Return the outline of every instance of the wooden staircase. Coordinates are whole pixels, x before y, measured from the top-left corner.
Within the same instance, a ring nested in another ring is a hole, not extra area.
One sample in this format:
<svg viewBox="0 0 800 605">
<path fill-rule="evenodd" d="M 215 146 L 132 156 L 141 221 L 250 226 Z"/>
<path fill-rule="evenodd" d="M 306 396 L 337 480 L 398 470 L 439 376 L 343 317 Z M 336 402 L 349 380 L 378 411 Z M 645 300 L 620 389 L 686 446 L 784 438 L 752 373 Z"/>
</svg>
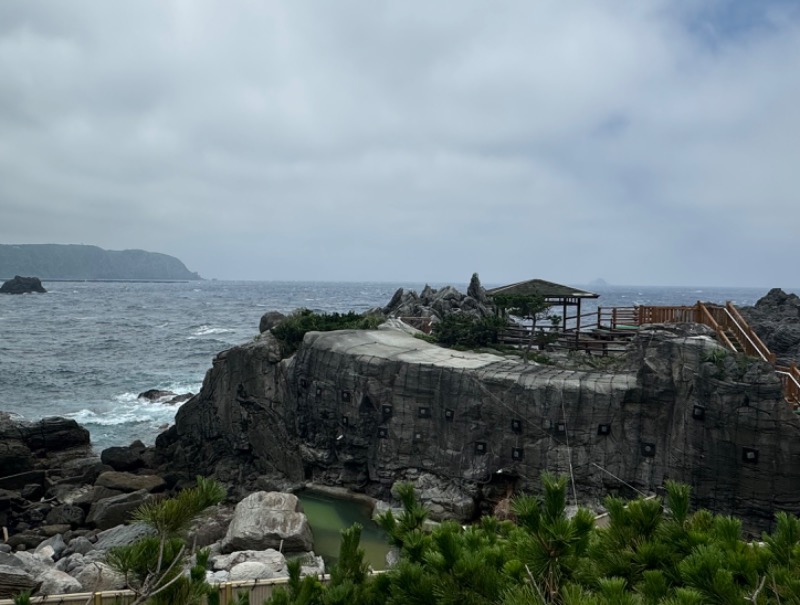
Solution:
<svg viewBox="0 0 800 605">
<path fill-rule="evenodd" d="M 755 333 L 733 304 L 729 301 L 724 305 L 709 305 L 698 301 L 696 305 L 696 321 L 708 325 L 714 329 L 720 341 L 730 350 L 756 358 L 771 364 L 775 369 L 783 385 L 785 399 L 797 410 L 800 406 L 800 370 L 795 362 L 788 366 L 778 365 L 776 357 Z"/>
</svg>

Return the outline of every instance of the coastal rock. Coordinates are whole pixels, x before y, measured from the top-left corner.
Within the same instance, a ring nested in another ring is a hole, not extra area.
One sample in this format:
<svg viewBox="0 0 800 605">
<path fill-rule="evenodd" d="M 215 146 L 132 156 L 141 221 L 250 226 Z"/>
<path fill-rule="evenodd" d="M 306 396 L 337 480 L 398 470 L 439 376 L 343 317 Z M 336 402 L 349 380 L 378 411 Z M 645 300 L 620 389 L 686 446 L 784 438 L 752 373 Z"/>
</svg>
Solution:
<svg viewBox="0 0 800 605">
<path fill-rule="evenodd" d="M 88 430 L 81 426 L 74 420 L 61 417 L 47 417 L 35 422 L 23 422 L 19 423 L 20 434 L 26 445 L 32 450 L 43 450 L 47 453 L 58 452 L 77 448 L 80 453 L 90 453 L 90 435 Z"/>
<path fill-rule="evenodd" d="M 76 593 L 83 591 L 83 587 L 79 581 L 68 574 L 55 568 L 45 571 L 36 578 L 41 583 L 38 591 L 40 594 L 47 595 L 55 594 L 55 595 Z"/>
<path fill-rule="evenodd" d="M 116 471 L 134 471 L 145 466 L 145 462 L 144 455 L 147 447 L 140 441 L 136 440 L 128 446 L 114 446 L 104 449 L 101 453 L 101 459 L 103 463 L 111 467 Z"/>
<path fill-rule="evenodd" d="M 255 492 L 245 498 L 236 505 L 231 523 L 221 544 L 222 553 L 246 550 L 254 550 L 279 549 L 283 552 L 297 552 L 310 551 L 313 546 L 313 538 L 307 518 L 300 510 L 299 501 L 295 495 L 276 492 Z"/>
<path fill-rule="evenodd" d="M 283 575 L 287 575 L 286 560 L 285 556 L 276 550 L 272 549 L 266 549 L 264 550 L 251 550 L 237 551 L 227 554 L 223 554 L 210 557 L 209 563 L 214 571 L 225 571 L 229 572 L 235 567 L 247 562 L 251 563 L 255 562 L 265 566 L 270 570 L 272 575 L 267 577 L 275 577 Z"/>
<path fill-rule="evenodd" d="M 166 405 L 176 405 L 185 402 L 195 395 L 192 393 L 177 394 L 171 391 L 167 391 L 156 389 L 151 389 L 138 394 L 137 398 L 153 402 L 162 403 Z"/>
<path fill-rule="evenodd" d="M 47 293 L 46 289 L 42 286 L 40 278 L 34 277 L 22 277 L 18 275 L 12 279 L 4 282 L 0 287 L 0 294 L 16 294 L 39 293 Z"/>
<path fill-rule="evenodd" d="M 287 317 L 283 313 L 276 311 L 270 311 L 261 316 L 259 327 L 259 332 L 263 333 L 268 331 L 282 322 Z"/>
<path fill-rule="evenodd" d="M 479 318 L 488 317 L 495 314 L 495 309 L 481 285 L 478 276 L 474 273 L 466 296 L 450 285 L 437 290 L 427 285 L 419 294 L 413 291 L 400 288 L 395 293 L 390 301 L 380 312 L 388 317 L 397 318 L 426 318 L 438 321 L 446 315 L 457 312 Z"/>
<path fill-rule="evenodd" d="M 169 437 L 156 443 L 171 468 L 207 473 L 231 482 L 271 475 L 298 484 L 306 481 L 350 488 L 387 500 L 394 482 L 426 473 L 459 491 L 457 500 L 466 504 L 448 512 L 443 501 L 441 514 L 468 515 L 471 498 L 488 511 L 509 491 L 535 490 L 542 470 L 573 475 L 582 500 L 598 500 L 608 494 L 633 495 L 630 486 L 642 492 L 656 491 L 667 478 L 690 483 L 697 505 L 744 517 L 749 526 L 768 530 L 778 501 L 781 509 L 800 514 L 800 469 L 788 462 L 800 454 L 800 420 L 783 401 L 780 381 L 769 365 L 754 361 L 738 363 L 735 356 L 719 364 L 710 361 L 719 344 L 691 324 L 640 330 L 623 358 L 609 359 L 607 372 L 586 364 L 582 369 L 524 363 L 500 356 L 443 349 L 394 329 L 308 333 L 295 355 L 277 362 L 261 339 L 231 349 L 215 361 L 198 396 L 179 410 Z M 758 450 L 758 464 L 743 457 Z"/>
<path fill-rule="evenodd" d="M 82 590 L 88 592 L 97 592 L 124 589 L 126 587 L 125 578 L 123 575 L 116 571 L 103 561 L 90 561 L 81 567 L 72 574 L 76 581 L 82 586 Z"/>
<path fill-rule="evenodd" d="M 156 475 L 139 475 L 130 473 L 114 471 L 106 471 L 99 476 L 95 484 L 96 486 L 118 491 L 125 492 L 147 491 L 152 493 L 162 491 L 166 485 L 164 479 Z"/>
<path fill-rule="evenodd" d="M 137 491 L 99 500 L 92 505 L 86 520 L 87 524 L 102 530 L 126 523 L 134 511 L 150 497 L 149 491 L 143 489 Z"/>
<path fill-rule="evenodd" d="M 403 477 L 402 482 L 409 482 L 414 486 L 418 499 L 429 510 L 429 515 L 432 520 L 455 519 L 471 519 L 475 517 L 477 511 L 476 502 L 478 495 L 477 485 L 470 489 L 465 489 L 464 481 L 456 483 L 455 481 L 443 479 L 430 473 L 423 473 L 415 477 Z M 392 494 L 396 495 L 396 483 L 392 489 Z"/>
<path fill-rule="evenodd" d="M 80 526 L 83 522 L 85 518 L 85 513 L 83 509 L 76 505 L 64 504 L 53 508 L 47 515 L 46 522 L 51 525 L 66 525 L 74 528 Z"/>
<path fill-rule="evenodd" d="M 95 549 L 101 551 L 105 551 L 115 547 L 129 545 L 145 537 L 157 535 L 155 531 L 150 525 L 140 522 L 124 525 L 119 525 L 106 530 L 99 533 L 94 544 Z"/>
<path fill-rule="evenodd" d="M 0 598 L 10 598 L 18 594 L 23 591 L 35 591 L 39 586 L 41 582 L 29 573 L 19 567 L 0 564 Z"/>
<path fill-rule="evenodd" d="M 795 294 L 786 293 L 779 288 L 774 288 L 763 297 L 757 301 L 753 307 L 743 307 L 739 310 L 755 332 L 772 352 L 776 354 L 778 362 L 783 365 L 789 365 L 793 363 L 800 363 L 800 298 Z"/>
</svg>

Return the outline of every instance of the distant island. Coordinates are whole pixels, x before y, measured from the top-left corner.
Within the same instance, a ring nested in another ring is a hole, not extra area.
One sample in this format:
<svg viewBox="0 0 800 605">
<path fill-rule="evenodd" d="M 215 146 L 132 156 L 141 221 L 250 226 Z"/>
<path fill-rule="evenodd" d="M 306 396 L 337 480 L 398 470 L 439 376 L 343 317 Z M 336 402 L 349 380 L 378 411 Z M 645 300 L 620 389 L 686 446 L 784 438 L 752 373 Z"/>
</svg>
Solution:
<svg viewBox="0 0 800 605">
<path fill-rule="evenodd" d="M 140 250 L 113 251 L 90 245 L 36 244 L 4 245 L 0 243 L 0 279 L 7 279 L 17 275 L 35 276 L 43 280 L 196 280 L 203 279 L 195 272 L 191 272 L 179 259 L 165 254 Z"/>
</svg>

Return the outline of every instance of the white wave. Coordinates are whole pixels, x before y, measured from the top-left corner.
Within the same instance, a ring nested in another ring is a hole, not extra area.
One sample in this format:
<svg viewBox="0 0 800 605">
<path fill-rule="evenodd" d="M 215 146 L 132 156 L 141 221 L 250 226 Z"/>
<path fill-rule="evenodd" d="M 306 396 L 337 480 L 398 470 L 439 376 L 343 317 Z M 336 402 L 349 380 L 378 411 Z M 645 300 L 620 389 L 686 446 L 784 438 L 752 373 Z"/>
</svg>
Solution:
<svg viewBox="0 0 800 605">
<path fill-rule="evenodd" d="M 217 334 L 230 333 L 235 331 L 233 329 L 214 327 L 207 325 L 202 325 L 193 332 L 193 336 L 204 336 L 213 334 Z"/>
<path fill-rule="evenodd" d="M 180 404 L 174 405 L 164 405 L 164 403 L 137 399 L 135 394 L 127 393 L 114 398 L 116 403 L 111 409 L 105 410 L 82 409 L 65 415 L 76 420 L 79 424 L 89 426 L 111 426 L 151 424 L 155 426 L 160 426 L 173 422 L 175 414 Z"/>
</svg>

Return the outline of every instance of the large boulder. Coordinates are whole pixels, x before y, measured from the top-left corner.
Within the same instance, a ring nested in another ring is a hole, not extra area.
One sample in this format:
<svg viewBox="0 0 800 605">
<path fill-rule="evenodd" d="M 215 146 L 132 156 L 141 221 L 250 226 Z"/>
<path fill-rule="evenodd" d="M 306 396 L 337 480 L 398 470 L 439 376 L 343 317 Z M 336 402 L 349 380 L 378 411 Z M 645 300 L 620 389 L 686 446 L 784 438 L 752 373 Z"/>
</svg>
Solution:
<svg viewBox="0 0 800 605">
<path fill-rule="evenodd" d="M 88 448 L 90 444 L 90 435 L 88 430 L 78 424 L 75 420 L 61 417 L 48 417 L 32 423 L 26 423 L 21 426 L 22 434 L 27 446 L 33 450 L 43 450 L 56 451 L 74 448 Z"/>
<path fill-rule="evenodd" d="M 138 522 L 127 525 L 119 525 L 98 533 L 96 541 L 93 548 L 100 551 L 105 551 L 115 547 L 126 546 L 135 542 L 143 538 L 156 535 L 155 529 L 149 525 L 141 522 Z"/>
<path fill-rule="evenodd" d="M 101 461 L 105 464 L 111 467 L 116 471 L 134 471 L 145 466 L 145 462 L 144 455 L 146 451 L 146 447 L 141 441 L 137 440 L 132 443 L 128 446 L 114 446 L 104 449 L 101 453 Z"/>
<path fill-rule="evenodd" d="M 90 561 L 72 573 L 85 592 L 98 592 L 122 589 L 126 587 L 125 577 L 103 561 Z"/>
<path fill-rule="evenodd" d="M 800 363 L 800 297 L 795 294 L 786 293 L 781 288 L 774 288 L 763 297 L 757 301 L 753 307 L 744 307 L 739 310 L 756 333 L 777 357 L 779 363 L 786 365 L 793 363 Z"/>
<path fill-rule="evenodd" d="M 0 288 L 0 294 L 16 294 L 39 293 L 47 293 L 46 289 L 42 286 L 41 281 L 38 277 L 24 277 L 16 275 L 13 279 L 4 282 Z"/>
<path fill-rule="evenodd" d="M 154 492 L 163 491 L 166 486 L 164 479 L 156 475 L 139 475 L 125 472 L 111 471 L 106 471 L 99 476 L 95 484 L 96 486 L 124 492 L 133 492 L 143 490 L 150 492 Z"/>
<path fill-rule="evenodd" d="M 87 524 L 102 530 L 123 524 L 128 521 L 135 510 L 150 498 L 150 493 L 144 489 L 100 500 L 92 504 L 86 520 Z"/>
<path fill-rule="evenodd" d="M 32 575 L 20 567 L 0 564 L 0 598 L 10 598 L 25 590 L 32 591 L 37 589 L 41 583 Z"/>
<path fill-rule="evenodd" d="M 221 544 L 221 552 L 226 553 L 244 550 L 264 550 L 272 548 L 284 552 L 307 552 L 313 548 L 313 536 L 306 515 L 302 513 L 298 498 L 292 494 L 276 492 L 255 492 L 238 503 L 228 530 Z"/>
<path fill-rule="evenodd" d="M 37 592 L 43 595 L 53 595 L 68 594 L 82 592 L 84 589 L 81 583 L 70 575 L 57 569 L 53 568 L 46 571 L 39 575 L 36 579 L 42 583 Z"/>
</svg>

